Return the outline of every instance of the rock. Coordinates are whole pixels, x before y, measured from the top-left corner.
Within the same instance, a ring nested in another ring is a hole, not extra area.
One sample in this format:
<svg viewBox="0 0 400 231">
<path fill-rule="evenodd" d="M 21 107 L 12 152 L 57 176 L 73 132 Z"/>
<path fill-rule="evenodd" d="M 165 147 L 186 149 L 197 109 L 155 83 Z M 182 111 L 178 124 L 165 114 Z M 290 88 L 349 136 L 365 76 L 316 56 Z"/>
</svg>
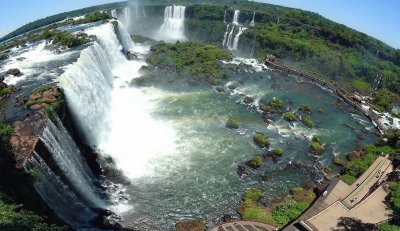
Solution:
<svg viewBox="0 0 400 231">
<path fill-rule="evenodd" d="M 216 91 L 220 93 L 221 93 L 225 92 L 225 88 L 220 86 L 219 86 L 215 88 Z"/>
<path fill-rule="evenodd" d="M 243 177 L 245 175 L 249 175 L 250 171 L 245 165 L 239 165 L 236 172 L 237 173 L 239 177 Z"/>
<path fill-rule="evenodd" d="M 15 68 L 11 69 L 10 69 L 5 73 L 8 75 L 12 75 L 17 76 L 17 77 L 22 75 L 22 74 L 19 69 Z"/>
<path fill-rule="evenodd" d="M 43 113 L 37 112 L 28 116 L 25 120 L 21 121 L 16 121 L 13 125 L 14 130 L 10 141 L 15 150 L 16 158 L 16 164 L 17 168 L 22 168 L 26 160 L 30 158 L 33 152 L 46 125 L 47 120 Z"/>
<path fill-rule="evenodd" d="M 175 227 L 176 229 L 176 231 L 204 231 L 206 230 L 205 221 L 202 219 L 196 219 L 198 220 L 186 221 L 182 221 L 177 223 Z"/>
<path fill-rule="evenodd" d="M 254 102 L 253 98 L 252 98 L 248 96 L 247 96 L 243 99 L 243 103 L 246 104 L 252 104 Z"/>
<path fill-rule="evenodd" d="M 123 228 L 124 227 L 120 224 L 121 218 L 122 217 L 120 217 L 111 211 L 106 209 L 97 209 L 97 211 L 99 214 L 92 222 L 95 226 L 101 229 L 107 229 L 118 230 L 122 230 Z"/>
<path fill-rule="evenodd" d="M 126 55 L 127 59 L 130 60 L 137 60 L 139 57 L 139 53 L 137 53 L 133 51 L 128 51 Z"/>
<path fill-rule="evenodd" d="M 263 112 L 262 114 L 262 118 L 264 122 L 268 124 L 272 121 L 273 121 L 273 118 L 271 114 L 267 112 Z"/>
<path fill-rule="evenodd" d="M 223 214 L 222 220 L 221 218 L 222 222 L 228 222 L 233 221 L 233 217 L 231 215 L 227 214 L 225 214 L 224 216 Z"/>
<path fill-rule="evenodd" d="M 269 176 L 265 175 L 262 175 L 261 178 L 262 181 L 269 181 Z"/>
<path fill-rule="evenodd" d="M 259 168 L 259 166 L 260 168 L 263 162 L 263 158 L 260 156 L 256 156 L 250 160 L 246 162 L 246 166 L 247 165 L 252 168 L 255 169 Z"/>
<path fill-rule="evenodd" d="M 254 135 L 253 139 L 254 143 L 258 145 L 261 148 L 265 148 L 265 147 L 269 146 L 270 143 L 268 138 L 265 134 L 260 132 L 256 132 Z"/>
<path fill-rule="evenodd" d="M 238 129 L 239 127 L 239 122 L 236 120 L 232 118 L 228 118 L 228 119 L 225 124 L 225 127 L 231 129 Z"/>
</svg>

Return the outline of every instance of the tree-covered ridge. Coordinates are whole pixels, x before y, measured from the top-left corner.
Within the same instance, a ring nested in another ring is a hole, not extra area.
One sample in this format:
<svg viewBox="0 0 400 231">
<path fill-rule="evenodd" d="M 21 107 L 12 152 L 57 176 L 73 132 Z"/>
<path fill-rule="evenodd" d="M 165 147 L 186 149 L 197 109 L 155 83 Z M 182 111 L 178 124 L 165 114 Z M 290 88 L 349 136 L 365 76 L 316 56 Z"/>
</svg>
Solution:
<svg viewBox="0 0 400 231">
<path fill-rule="evenodd" d="M 187 77 L 194 77 L 206 80 L 213 84 L 217 82 L 217 79 L 225 78 L 226 74 L 222 68 L 218 63 L 219 60 L 232 60 L 232 54 L 228 51 L 222 49 L 212 45 L 204 45 L 187 42 L 178 42 L 175 44 L 165 44 L 165 43 L 156 45 L 151 48 L 151 55 L 147 58 L 147 62 L 152 66 L 167 70 L 171 70 L 178 73 L 183 76 L 188 75 Z"/>
<path fill-rule="evenodd" d="M 360 82 L 364 85 L 362 91 L 366 93 L 372 93 L 372 84 L 377 74 L 383 76 L 380 86 L 398 94 L 400 93 L 400 50 L 393 48 L 370 36 L 324 18 L 317 14 L 305 11 L 266 4 L 244 1 L 233 1 L 232 4 L 210 4 L 194 5 L 187 8 L 186 30 L 190 32 L 189 38 L 201 42 L 207 42 L 217 44 L 221 43 L 226 27 L 223 21 L 226 10 L 226 22 L 231 23 L 234 9 L 240 9 L 239 22 L 249 27 L 244 33 L 240 38 L 239 47 L 242 52 L 246 54 L 253 53 L 258 58 L 263 59 L 267 53 L 274 54 L 280 61 L 305 71 L 314 72 L 324 77 L 329 78 L 350 87 L 349 80 L 360 80 L 351 85 L 353 89 L 359 90 Z M 252 28 L 248 24 L 252 19 L 254 10 L 256 27 Z"/>
<path fill-rule="evenodd" d="M 113 3 L 95 6 L 85 8 L 72 11 L 66 12 L 61 13 L 31 22 L 19 28 L 8 34 L 0 39 L 0 43 L 17 36 L 34 30 L 43 27 L 69 18 L 76 17 L 98 11 L 101 11 L 111 9 L 124 7 L 126 4 L 126 2 L 116 2 L 118 3 Z"/>
</svg>

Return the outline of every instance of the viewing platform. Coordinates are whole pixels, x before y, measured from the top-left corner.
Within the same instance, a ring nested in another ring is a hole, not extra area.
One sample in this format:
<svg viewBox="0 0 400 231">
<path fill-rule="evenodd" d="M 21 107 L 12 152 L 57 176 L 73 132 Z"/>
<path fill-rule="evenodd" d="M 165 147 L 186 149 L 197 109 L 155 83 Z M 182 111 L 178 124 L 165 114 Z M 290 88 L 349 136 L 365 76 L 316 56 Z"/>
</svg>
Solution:
<svg viewBox="0 0 400 231">
<path fill-rule="evenodd" d="M 393 169 L 392 163 L 387 157 L 379 156 L 373 164 L 350 186 L 339 179 L 335 179 L 326 189 L 322 195 L 311 205 L 311 207 L 289 225 L 282 230 L 288 231 L 307 230 L 311 231 L 326 230 L 331 230 L 336 229 L 338 224 L 342 218 L 347 217 L 358 219 L 365 223 L 371 223 L 376 224 L 390 219 L 391 212 L 385 205 L 384 200 L 388 193 L 384 183 L 388 175 Z"/>
</svg>

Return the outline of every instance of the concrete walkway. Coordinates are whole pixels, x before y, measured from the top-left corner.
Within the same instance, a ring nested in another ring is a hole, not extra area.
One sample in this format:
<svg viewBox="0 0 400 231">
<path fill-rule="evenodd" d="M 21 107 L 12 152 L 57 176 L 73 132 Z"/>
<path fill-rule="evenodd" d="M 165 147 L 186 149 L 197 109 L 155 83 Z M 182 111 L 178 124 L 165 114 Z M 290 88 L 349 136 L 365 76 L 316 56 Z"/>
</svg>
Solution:
<svg viewBox="0 0 400 231">
<path fill-rule="evenodd" d="M 295 226 L 300 226 L 304 229 L 309 230 L 330 230 L 334 229 L 342 217 L 353 217 L 367 223 L 376 223 L 389 219 L 390 213 L 383 202 L 387 193 L 381 185 L 373 192 L 373 188 L 382 183 L 387 178 L 387 174 L 394 169 L 387 155 L 386 157 L 379 156 L 375 162 L 359 177 L 355 183 L 350 186 L 338 179 L 332 181 L 325 191 L 325 193 L 318 198 L 309 209 L 283 230 L 290 231 L 298 230 Z"/>
<path fill-rule="evenodd" d="M 276 227 L 266 224 L 258 222 L 250 221 L 245 221 L 241 220 L 243 221 L 235 221 L 227 223 L 222 224 L 210 230 L 211 231 L 274 231 Z"/>
</svg>

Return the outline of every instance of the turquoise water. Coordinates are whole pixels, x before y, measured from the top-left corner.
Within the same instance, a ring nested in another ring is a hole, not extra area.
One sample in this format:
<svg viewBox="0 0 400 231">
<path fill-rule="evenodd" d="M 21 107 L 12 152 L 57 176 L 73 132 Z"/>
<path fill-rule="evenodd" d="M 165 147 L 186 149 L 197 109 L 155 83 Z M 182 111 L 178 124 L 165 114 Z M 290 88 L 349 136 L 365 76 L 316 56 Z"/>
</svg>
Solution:
<svg viewBox="0 0 400 231">
<path fill-rule="evenodd" d="M 271 77 L 271 71 L 255 72 L 245 67 L 240 74 L 232 74 L 231 81 L 238 83 L 238 88 L 232 92 L 218 93 L 209 85 L 190 86 L 182 83 L 169 83 L 146 89 L 150 93 L 157 91 L 156 109 L 151 113 L 155 119 L 171 126 L 176 131 L 175 151 L 152 159 L 149 163 L 153 170 L 151 174 L 132 180 L 132 185 L 127 188 L 133 210 L 123 215 L 125 225 L 143 230 L 171 230 L 177 221 L 192 218 L 204 218 L 210 226 L 216 225 L 224 214 L 235 214 L 235 210 L 240 202 L 242 194 L 247 187 L 259 187 L 263 189 L 266 203 L 271 202 L 285 196 L 290 188 L 303 185 L 308 182 L 320 180 L 323 175 L 313 167 L 318 160 L 330 166 L 334 155 L 344 155 L 355 148 L 357 144 L 364 144 L 375 141 L 375 135 L 363 133 L 364 141 L 357 141 L 356 135 L 365 127 L 371 126 L 364 117 L 365 126 L 353 119 L 350 113 L 339 110 L 336 105 L 337 99 L 334 95 L 314 85 L 296 82 L 293 77 Z M 248 107 L 240 103 L 246 95 L 253 97 L 256 102 L 267 102 L 276 97 L 285 101 L 285 106 L 294 111 L 303 103 L 312 105 L 311 117 L 318 128 L 308 129 L 300 121 L 290 124 L 278 114 L 275 121 L 268 125 L 263 122 L 260 114 L 255 107 Z M 236 173 L 237 167 L 253 157 L 268 152 L 253 145 L 252 138 L 255 131 L 265 132 L 270 138 L 271 149 L 282 147 L 285 151 L 275 164 L 271 159 L 266 159 L 262 167 L 241 178 Z M 312 156 L 308 150 L 312 135 L 319 135 L 327 150 L 319 157 Z M 227 117 L 232 117 L 240 121 L 240 128 L 234 131 L 224 127 Z M 348 129 L 342 124 L 351 124 L 356 130 Z M 321 107 L 325 112 L 321 115 L 315 111 Z M 268 176 L 268 181 L 261 180 L 263 175 Z M 153 145 L 157 145 L 156 139 Z"/>
</svg>

